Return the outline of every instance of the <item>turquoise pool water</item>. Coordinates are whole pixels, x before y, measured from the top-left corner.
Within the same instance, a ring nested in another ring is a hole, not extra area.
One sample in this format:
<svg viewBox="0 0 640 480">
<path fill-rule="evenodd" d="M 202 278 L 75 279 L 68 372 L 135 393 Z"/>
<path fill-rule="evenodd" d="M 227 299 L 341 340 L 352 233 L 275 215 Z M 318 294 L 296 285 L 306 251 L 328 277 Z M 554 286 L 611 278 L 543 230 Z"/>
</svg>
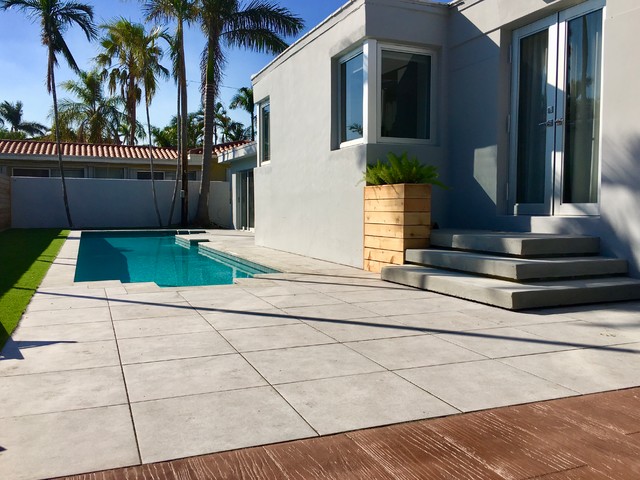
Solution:
<svg viewBox="0 0 640 480">
<path fill-rule="evenodd" d="M 274 271 L 219 252 L 207 252 L 207 256 L 198 253 L 198 247 L 185 248 L 175 243 L 175 232 L 82 232 L 75 275 L 75 282 L 90 281 L 119 280 L 124 283 L 145 282 L 154 282 L 163 287 L 182 286 L 217 285 L 232 284 L 235 278 L 249 278 L 258 273 L 270 273 Z"/>
</svg>

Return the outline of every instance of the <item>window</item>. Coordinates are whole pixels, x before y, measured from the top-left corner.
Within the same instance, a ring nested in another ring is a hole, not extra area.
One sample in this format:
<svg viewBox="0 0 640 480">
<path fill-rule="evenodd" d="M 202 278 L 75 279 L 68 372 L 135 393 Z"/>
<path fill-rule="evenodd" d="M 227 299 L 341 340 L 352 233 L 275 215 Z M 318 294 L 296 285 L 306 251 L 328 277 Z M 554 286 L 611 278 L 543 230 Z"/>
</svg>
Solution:
<svg viewBox="0 0 640 480">
<path fill-rule="evenodd" d="M 380 99 L 380 117 L 379 121 L 381 137 L 427 140 L 431 139 L 431 81 L 432 59 L 430 55 L 414 53 L 409 51 L 388 50 L 383 48 L 381 52 Z"/>
<path fill-rule="evenodd" d="M 25 168 L 12 168 L 12 176 L 19 177 L 49 177 L 50 175 L 49 169 Z"/>
<path fill-rule="evenodd" d="M 65 178 L 85 178 L 85 173 L 83 168 L 65 168 L 64 170 Z M 51 169 L 51 177 L 60 177 L 60 169 Z"/>
<path fill-rule="evenodd" d="M 99 167 L 95 167 L 94 172 L 94 177 L 100 179 L 125 179 L 124 172 L 124 168 Z"/>
<path fill-rule="evenodd" d="M 151 179 L 151 175 L 150 171 L 138 171 L 137 174 L 137 179 L 140 180 L 149 180 Z M 160 172 L 156 171 L 154 173 L 154 179 L 157 180 L 164 180 L 164 172 Z"/>
<path fill-rule="evenodd" d="M 340 143 L 344 143 L 363 138 L 364 122 L 363 108 L 364 90 L 364 74 L 363 53 L 361 51 L 344 58 L 340 63 L 339 81 L 340 137 Z"/>
<path fill-rule="evenodd" d="M 269 162 L 271 157 L 270 152 L 270 102 L 265 102 L 259 106 L 259 123 L 258 128 L 259 132 L 259 153 L 260 163 L 264 163 Z"/>
</svg>

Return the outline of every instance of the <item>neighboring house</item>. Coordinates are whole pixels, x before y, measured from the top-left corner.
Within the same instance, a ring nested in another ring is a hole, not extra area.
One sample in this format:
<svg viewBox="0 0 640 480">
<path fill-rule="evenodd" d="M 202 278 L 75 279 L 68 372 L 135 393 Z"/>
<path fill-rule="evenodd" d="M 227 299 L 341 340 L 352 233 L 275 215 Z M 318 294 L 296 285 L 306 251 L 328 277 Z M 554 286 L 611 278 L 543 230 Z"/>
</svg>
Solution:
<svg viewBox="0 0 640 480">
<path fill-rule="evenodd" d="M 150 180 L 149 147 L 102 144 L 61 143 L 64 167 L 66 177 L 75 178 L 126 179 Z M 56 142 L 45 142 L 30 140 L 0 140 L 0 168 L 4 167 L 6 174 L 10 176 L 31 177 L 60 177 L 56 146 Z M 157 180 L 176 180 L 177 150 L 170 148 L 152 147 L 154 162 L 154 175 Z M 201 161 L 190 166 L 189 180 L 198 180 L 201 175 Z"/>
<path fill-rule="evenodd" d="M 252 78 L 258 118 L 257 167 L 255 171 L 256 244 L 356 266 L 362 266 L 363 212 L 363 173 L 365 165 L 391 152 L 407 151 L 425 163 L 437 165 L 449 190 L 434 189 L 432 221 L 443 227 L 585 234 L 601 236 L 603 253 L 629 259 L 632 273 L 638 276 L 640 259 L 640 218 L 636 215 L 640 200 L 640 96 L 633 92 L 640 74 L 640 57 L 633 53 L 640 16 L 640 3 L 635 0 L 464 0 L 441 5 L 421 0 L 352 0 L 287 50 Z"/>
</svg>

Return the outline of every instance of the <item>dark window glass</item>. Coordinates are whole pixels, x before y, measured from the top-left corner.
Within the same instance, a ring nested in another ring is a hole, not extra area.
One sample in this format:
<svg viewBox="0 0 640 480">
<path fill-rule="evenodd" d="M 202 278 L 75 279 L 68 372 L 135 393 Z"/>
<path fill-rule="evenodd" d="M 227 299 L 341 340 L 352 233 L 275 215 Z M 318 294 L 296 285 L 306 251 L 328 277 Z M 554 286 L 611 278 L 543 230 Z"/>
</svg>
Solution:
<svg viewBox="0 0 640 480">
<path fill-rule="evenodd" d="M 21 177 L 49 177 L 50 175 L 48 169 L 23 168 L 12 168 L 12 176 Z"/>
<path fill-rule="evenodd" d="M 406 138 L 411 139 L 429 139 L 431 127 L 430 121 L 431 71 L 431 57 L 427 55 L 382 50 L 381 79 L 381 97 L 382 106 L 381 133 L 382 137 Z"/>
</svg>

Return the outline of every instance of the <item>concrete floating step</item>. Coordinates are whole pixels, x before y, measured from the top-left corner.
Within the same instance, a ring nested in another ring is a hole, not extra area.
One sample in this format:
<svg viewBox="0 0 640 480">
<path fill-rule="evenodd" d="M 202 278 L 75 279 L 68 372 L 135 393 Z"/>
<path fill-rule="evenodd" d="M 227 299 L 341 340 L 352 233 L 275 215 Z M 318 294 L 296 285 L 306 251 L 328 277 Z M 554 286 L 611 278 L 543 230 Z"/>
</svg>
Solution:
<svg viewBox="0 0 640 480">
<path fill-rule="evenodd" d="M 528 233 L 501 232 L 472 230 L 443 230 L 431 231 L 431 245 L 436 247 L 483 252 L 490 252 L 505 255 L 528 257 L 556 256 L 565 255 L 594 255 L 599 253 L 599 238 L 587 236 Z"/>
<path fill-rule="evenodd" d="M 427 267 L 411 265 L 383 267 L 381 279 L 388 281 L 504 308 L 512 310 L 619 301 L 640 299 L 640 280 L 624 277 L 610 277 L 593 279 L 565 280 L 520 283 L 493 278 L 481 277 L 466 273 L 443 270 Z"/>
<path fill-rule="evenodd" d="M 431 249 L 412 249 L 406 251 L 405 259 L 406 263 L 410 263 L 495 277 L 521 281 L 526 280 L 625 275 L 627 272 L 627 262 L 621 259 L 596 256 L 588 257 L 530 258 L 501 257 L 489 254 L 473 252 Z"/>
</svg>

